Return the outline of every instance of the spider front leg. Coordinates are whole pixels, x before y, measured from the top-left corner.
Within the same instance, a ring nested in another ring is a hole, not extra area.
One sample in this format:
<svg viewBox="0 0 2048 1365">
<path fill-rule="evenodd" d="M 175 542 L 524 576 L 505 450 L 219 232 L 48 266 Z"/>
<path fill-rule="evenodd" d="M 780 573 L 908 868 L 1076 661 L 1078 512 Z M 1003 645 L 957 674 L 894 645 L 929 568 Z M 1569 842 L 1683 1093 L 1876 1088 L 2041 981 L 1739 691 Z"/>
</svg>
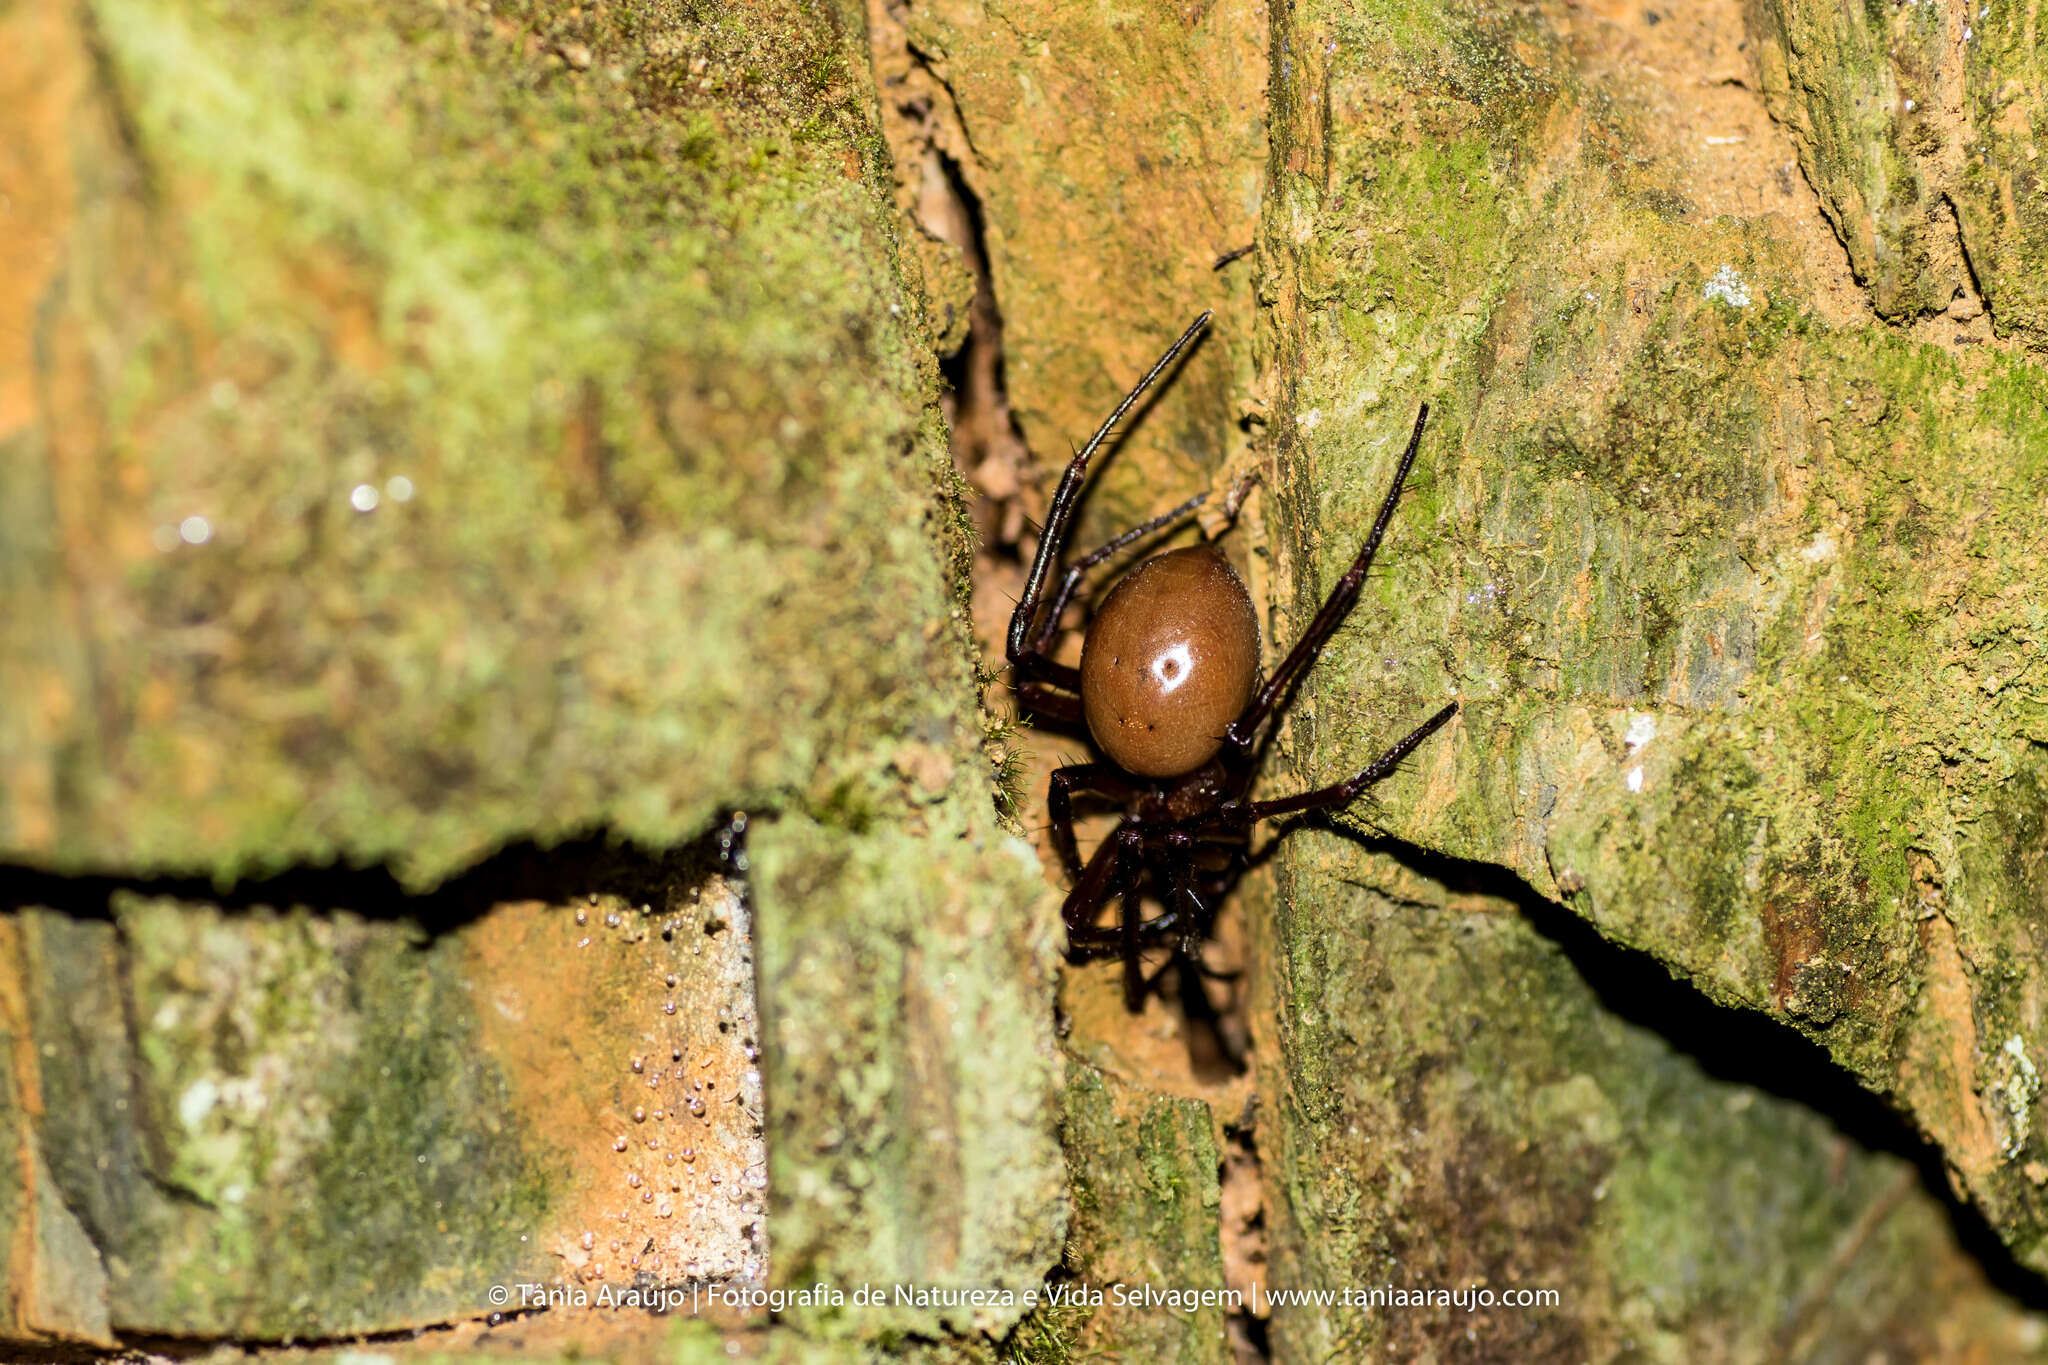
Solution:
<svg viewBox="0 0 2048 1365">
<path fill-rule="evenodd" d="M 1241 754 L 1251 753 L 1259 727 L 1288 694 L 1356 604 L 1373 557 L 1386 532 L 1419 449 L 1429 409 L 1425 402 L 1420 408 L 1392 484 L 1371 531 L 1351 565 L 1328 596 L 1305 633 L 1227 732 L 1225 741 Z"/>
<path fill-rule="evenodd" d="M 1216 818 L 1236 828 L 1244 828 L 1261 819 L 1348 804 L 1370 787 L 1390 775 L 1404 758 L 1457 713 L 1459 704 L 1452 701 L 1356 774 L 1341 782 L 1290 797 L 1264 802 L 1233 802 L 1220 809 Z"/>
<path fill-rule="evenodd" d="M 1125 532 L 1067 568 L 1059 588 L 1041 614 L 1023 653 L 1010 656 L 1018 678 L 1015 688 L 1021 708 L 1043 718 L 1075 725 L 1083 723 L 1079 671 L 1054 661 L 1050 652 L 1059 633 L 1061 619 L 1081 581 L 1089 570 L 1144 537 L 1179 522 L 1199 508 L 1207 500 L 1207 492 L 1196 495 L 1170 511 Z"/>
<path fill-rule="evenodd" d="M 1063 767 L 1052 773 L 1047 792 L 1047 809 L 1052 836 L 1069 883 L 1077 885 L 1083 873 L 1073 826 L 1072 796 L 1084 791 L 1127 803 L 1140 793 L 1114 766 L 1106 763 L 1088 763 Z"/>
<path fill-rule="evenodd" d="M 1072 580 L 1062 587 L 1050 616 L 1045 615 L 1047 584 L 1065 546 L 1090 461 L 1149 386 L 1201 332 L 1212 316 L 1206 311 L 1194 321 L 1129 392 L 1069 464 L 1053 497 L 1026 582 L 1012 615 L 1007 638 L 1007 656 L 1019 680 L 1039 680 L 1070 691 L 1078 691 L 1078 672 L 1053 661 L 1044 652 L 1057 630 L 1058 612 L 1072 590 Z M 1117 542 L 1098 554 L 1114 553 Z M 1144 527 L 1130 535 L 1144 535 Z"/>
</svg>

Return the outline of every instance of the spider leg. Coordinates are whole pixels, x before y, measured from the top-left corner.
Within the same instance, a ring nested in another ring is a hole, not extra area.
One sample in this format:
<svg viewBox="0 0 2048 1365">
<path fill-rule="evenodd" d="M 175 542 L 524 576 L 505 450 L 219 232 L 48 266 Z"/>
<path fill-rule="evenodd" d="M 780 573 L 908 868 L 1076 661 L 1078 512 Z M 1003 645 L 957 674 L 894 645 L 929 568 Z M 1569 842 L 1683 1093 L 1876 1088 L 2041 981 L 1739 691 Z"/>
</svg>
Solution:
<svg viewBox="0 0 2048 1365">
<path fill-rule="evenodd" d="M 1007 657 L 1020 676 L 1036 676 L 1053 680 L 1053 675 L 1039 671 L 1053 664 L 1042 653 L 1041 643 L 1049 628 L 1039 624 L 1048 580 L 1057 564 L 1069 532 L 1089 462 L 1141 396 L 1208 324 L 1211 314 L 1205 311 L 1187 328 L 1128 393 L 1070 463 L 1054 495 L 1024 589 L 1013 612 L 1007 639 Z"/>
<path fill-rule="evenodd" d="M 1092 927 L 1082 930 L 1069 932 L 1069 957 L 1078 961 L 1121 953 L 1122 926 Z M 1140 922 L 1139 931 L 1148 946 L 1158 942 L 1179 923 L 1179 913 L 1169 911 Z"/>
<path fill-rule="evenodd" d="M 1359 772 L 1344 781 L 1290 797 L 1270 801 L 1242 803 L 1230 816 L 1235 824 L 1247 825 L 1260 819 L 1347 804 L 1368 788 L 1388 776 L 1409 753 L 1456 714 L 1459 705 L 1454 701 L 1445 706 Z"/>
<path fill-rule="evenodd" d="M 1097 847 L 1062 906 L 1062 918 L 1072 942 L 1092 939 L 1095 933 L 1093 921 L 1100 909 L 1108 900 L 1121 894 L 1131 877 L 1130 856 L 1140 844 L 1142 836 L 1126 821 Z"/>
<path fill-rule="evenodd" d="M 1105 763 L 1089 763 L 1062 767 L 1052 774 L 1047 791 L 1047 809 L 1053 839 L 1069 883 L 1078 883 L 1082 875 L 1082 865 L 1073 828 L 1072 795 L 1077 792 L 1090 792 L 1119 801 L 1130 801 L 1139 793 L 1112 765 Z"/>
<path fill-rule="evenodd" d="M 1371 531 L 1360 551 L 1319 610 L 1306 632 L 1226 733 L 1226 742 L 1243 755 L 1251 750 L 1259 726 L 1290 691 L 1355 605 L 1374 555 L 1391 520 L 1407 476 L 1415 460 L 1429 410 L 1427 403 L 1421 406 L 1393 482 Z"/>
<path fill-rule="evenodd" d="M 1059 622 L 1084 576 L 1087 572 L 1135 542 L 1182 520 L 1204 504 L 1208 495 L 1204 492 L 1195 495 L 1177 507 L 1121 534 L 1068 567 L 1031 643 L 1031 653 L 1042 654 L 1049 648 L 1059 629 Z"/>
<path fill-rule="evenodd" d="M 1131 544 L 1182 519 L 1202 505 L 1208 497 L 1204 491 L 1170 511 L 1120 535 L 1067 568 L 1055 595 L 1045 610 L 1024 655 L 1015 660 L 1019 676 L 1029 675 L 1029 679 L 1015 684 L 1021 706 L 1040 717 L 1077 726 L 1085 721 L 1080 701 L 1080 675 L 1077 669 L 1055 662 L 1049 653 L 1060 630 L 1060 622 L 1086 572 Z"/>
<path fill-rule="evenodd" d="M 1184 907 L 1187 912 L 1185 925 L 1178 936 L 1176 951 L 1185 954 L 1207 934 L 1212 912 L 1195 886 L 1196 868 L 1193 857 L 1194 837 L 1182 830 L 1174 830 L 1166 837 L 1167 853 L 1170 859 L 1168 907 L 1177 913 Z"/>
<path fill-rule="evenodd" d="M 1023 710 L 1041 718 L 1076 725 L 1081 724 L 1084 718 L 1078 691 L 1078 676 L 1068 692 L 1056 691 L 1055 687 L 1066 685 L 1051 680 L 1024 682 L 1016 687 L 1017 700 Z"/>
<path fill-rule="evenodd" d="M 1141 1011 L 1147 988 L 1142 957 L 1142 901 L 1128 889 L 1119 903 L 1118 922 L 1123 969 L 1125 1002 L 1131 1012 Z"/>
</svg>

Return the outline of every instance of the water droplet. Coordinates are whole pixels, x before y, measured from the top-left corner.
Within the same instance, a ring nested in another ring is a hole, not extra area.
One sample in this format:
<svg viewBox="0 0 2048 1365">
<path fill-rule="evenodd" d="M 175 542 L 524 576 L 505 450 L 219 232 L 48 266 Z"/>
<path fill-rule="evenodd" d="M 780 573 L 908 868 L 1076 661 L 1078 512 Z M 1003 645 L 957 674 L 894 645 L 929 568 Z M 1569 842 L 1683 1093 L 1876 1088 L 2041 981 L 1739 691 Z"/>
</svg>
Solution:
<svg viewBox="0 0 2048 1365">
<path fill-rule="evenodd" d="M 605 919 L 605 926 L 608 928 L 618 928 L 621 922 L 621 917 L 617 911 L 607 912 Z"/>
<path fill-rule="evenodd" d="M 636 1173 L 630 1173 L 627 1179 L 627 1184 L 632 1188 L 638 1188 L 642 1182 L 641 1177 Z"/>
<path fill-rule="evenodd" d="M 642 1107 L 636 1106 L 632 1112 L 633 1122 L 640 1123 L 646 1121 L 646 1110 Z"/>
<path fill-rule="evenodd" d="M 575 923 L 579 926 L 587 925 L 588 919 L 588 915 L 586 910 L 580 908 L 576 911 L 575 918 Z"/>
<path fill-rule="evenodd" d="M 665 978 L 665 983 L 668 988 L 672 989 L 677 986 L 679 978 L 676 973 L 668 973 Z"/>
<path fill-rule="evenodd" d="M 628 1147 L 628 1140 L 624 1135 L 620 1135 L 615 1141 L 613 1145 L 615 1151 L 620 1152 L 626 1151 Z"/>
<path fill-rule="evenodd" d="M 211 539 L 213 529 L 208 519 L 203 516 L 193 515 L 185 518 L 179 525 L 179 536 L 185 543 L 196 546 L 205 544 Z"/>
<path fill-rule="evenodd" d="M 666 1219 L 672 1216 L 673 1208 L 667 1201 L 664 1201 L 657 1206 L 655 1213 L 658 1218 Z"/>
<path fill-rule="evenodd" d="M 630 1063 L 630 1069 L 635 1074 L 641 1074 L 644 1070 L 644 1064 L 642 1059 L 638 1057 L 634 1057 Z"/>
<path fill-rule="evenodd" d="M 351 504 L 359 513 L 367 513 L 376 509 L 380 501 L 380 494 L 374 486 L 369 484 L 359 484 L 352 489 L 349 498 Z"/>
<path fill-rule="evenodd" d="M 683 1160 L 687 1163 L 694 1163 L 695 1155 L 693 1148 L 685 1148 L 683 1152 Z"/>
<path fill-rule="evenodd" d="M 664 1003 L 663 1011 L 666 1015 L 673 1016 L 678 1011 L 675 1002 L 671 1000 Z"/>
</svg>

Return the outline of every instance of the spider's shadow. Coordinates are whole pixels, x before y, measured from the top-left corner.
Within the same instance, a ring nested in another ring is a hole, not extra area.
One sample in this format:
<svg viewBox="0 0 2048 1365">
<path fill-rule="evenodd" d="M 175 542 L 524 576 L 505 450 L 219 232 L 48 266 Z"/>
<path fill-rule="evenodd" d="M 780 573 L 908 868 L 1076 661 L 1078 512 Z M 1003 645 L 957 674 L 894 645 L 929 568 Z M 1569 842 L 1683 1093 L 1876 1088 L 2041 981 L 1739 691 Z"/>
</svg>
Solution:
<svg viewBox="0 0 2048 1365">
<path fill-rule="evenodd" d="M 1385 855 L 1457 892 L 1480 894 L 1511 902 L 1535 932 L 1562 952 L 1608 1013 L 1657 1035 L 1715 1080 L 1755 1090 L 1819 1114 L 1843 1135 L 1865 1149 L 1897 1156 L 1913 1166 L 1926 1193 L 1942 1206 L 1960 1249 L 1975 1261 L 1991 1285 L 2030 1312 L 2048 1312 L 2048 1278 L 2018 1260 L 1980 1210 L 1952 1190 L 1940 1149 L 1881 1097 L 1866 1089 L 1817 1043 L 1755 1011 L 1718 1004 L 1669 970 L 1650 953 L 1611 942 L 1567 907 L 1544 896 L 1519 875 L 1501 866 L 1444 855 L 1385 835 L 1360 832 L 1317 813 L 1290 821 L 1277 837 L 1305 824 L 1316 826 L 1368 852 Z M 1279 845 L 1276 836 L 1261 852 L 1268 857 Z"/>
</svg>

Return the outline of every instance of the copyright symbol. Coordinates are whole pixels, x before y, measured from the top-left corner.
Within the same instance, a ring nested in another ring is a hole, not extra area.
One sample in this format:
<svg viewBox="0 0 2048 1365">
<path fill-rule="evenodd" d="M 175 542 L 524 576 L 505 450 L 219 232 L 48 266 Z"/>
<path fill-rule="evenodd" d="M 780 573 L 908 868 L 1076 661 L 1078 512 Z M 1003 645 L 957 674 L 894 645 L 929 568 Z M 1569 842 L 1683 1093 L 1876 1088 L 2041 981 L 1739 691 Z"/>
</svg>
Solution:
<svg viewBox="0 0 2048 1365">
<path fill-rule="evenodd" d="M 494 1285 L 489 1290 L 488 1297 L 491 1304 L 495 1306 L 502 1306 L 508 1303 L 510 1295 L 507 1287 L 500 1285 Z"/>
</svg>

